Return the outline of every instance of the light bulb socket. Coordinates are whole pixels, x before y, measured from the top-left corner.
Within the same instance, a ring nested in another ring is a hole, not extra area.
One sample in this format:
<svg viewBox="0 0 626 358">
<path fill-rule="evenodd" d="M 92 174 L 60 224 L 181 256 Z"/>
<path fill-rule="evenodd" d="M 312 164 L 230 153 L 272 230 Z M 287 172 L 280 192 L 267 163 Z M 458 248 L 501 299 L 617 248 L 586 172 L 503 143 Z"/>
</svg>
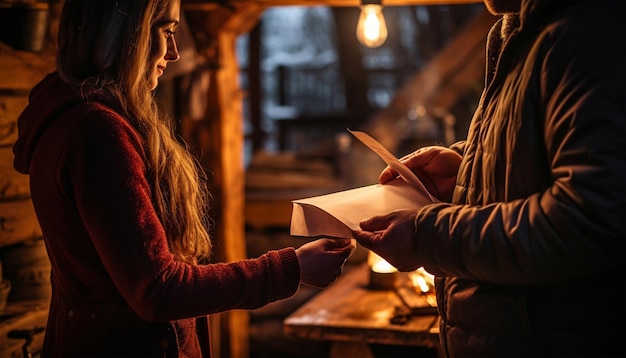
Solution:
<svg viewBox="0 0 626 358">
<path fill-rule="evenodd" d="M 361 0 L 361 5 L 381 5 L 382 7 L 382 0 Z"/>
</svg>

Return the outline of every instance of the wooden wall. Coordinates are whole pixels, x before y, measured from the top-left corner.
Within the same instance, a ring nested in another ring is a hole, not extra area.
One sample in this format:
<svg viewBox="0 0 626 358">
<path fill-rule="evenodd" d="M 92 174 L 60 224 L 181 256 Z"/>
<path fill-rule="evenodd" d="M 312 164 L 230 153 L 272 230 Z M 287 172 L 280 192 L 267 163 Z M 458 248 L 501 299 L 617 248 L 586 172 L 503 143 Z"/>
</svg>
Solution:
<svg viewBox="0 0 626 358">
<path fill-rule="evenodd" d="M 36 263 L 37 267 L 25 267 L 23 271 L 8 262 L 17 262 L 23 259 L 14 256 L 25 250 L 29 252 L 36 242 L 41 241 L 41 233 L 31 201 L 28 176 L 16 172 L 13 168 L 12 144 L 17 140 L 17 118 L 28 102 L 28 92 L 52 67 L 52 57 L 49 52 L 38 52 L 16 51 L 0 42 L 0 220 L 0 256 L 4 262 L 4 278 L 11 282 L 12 287 L 8 299 L 10 300 L 4 313 L 7 317 L 0 320 L 0 358 L 22 356 L 22 346 L 25 342 L 25 338 L 8 338 L 9 332 L 20 330 L 27 332 L 35 327 L 39 329 L 44 328 L 47 317 L 47 304 L 43 302 L 26 302 L 15 295 L 19 292 L 23 292 L 33 285 L 49 293 L 49 262 Z M 41 348 L 43 336 L 41 331 L 34 335 L 34 340 L 30 347 L 36 351 Z M 41 264 L 47 264 L 48 268 L 41 269 Z M 46 261 L 45 251 L 41 251 Z M 23 258 L 27 263 L 31 258 Z"/>
</svg>

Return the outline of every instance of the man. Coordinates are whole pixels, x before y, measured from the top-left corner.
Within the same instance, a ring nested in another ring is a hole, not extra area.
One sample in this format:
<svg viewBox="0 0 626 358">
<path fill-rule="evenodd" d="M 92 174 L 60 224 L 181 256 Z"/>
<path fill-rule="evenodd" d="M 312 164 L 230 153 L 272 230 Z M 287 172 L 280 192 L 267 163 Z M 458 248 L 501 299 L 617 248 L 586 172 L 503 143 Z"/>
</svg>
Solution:
<svg viewBox="0 0 626 358">
<path fill-rule="evenodd" d="M 442 350 L 448 356 L 624 356 L 626 329 L 626 240 L 626 152 L 625 139 L 626 67 L 625 7 L 622 1 L 484 1 L 490 12 L 502 16 L 488 35 L 486 85 L 469 128 L 467 139 L 448 148 L 425 147 L 402 159 L 443 203 L 424 206 L 418 211 L 401 211 L 364 220 L 353 236 L 364 246 L 376 252 L 402 271 L 423 267 L 436 276 Z M 388 167 L 380 175 L 381 184 L 398 175 Z"/>
</svg>

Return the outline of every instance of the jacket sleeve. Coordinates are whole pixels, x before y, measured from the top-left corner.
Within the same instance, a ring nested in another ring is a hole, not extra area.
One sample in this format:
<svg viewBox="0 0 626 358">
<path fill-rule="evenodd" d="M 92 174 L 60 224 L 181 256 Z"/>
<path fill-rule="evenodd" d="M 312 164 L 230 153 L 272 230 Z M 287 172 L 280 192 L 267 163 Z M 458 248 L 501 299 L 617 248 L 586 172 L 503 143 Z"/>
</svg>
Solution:
<svg viewBox="0 0 626 358">
<path fill-rule="evenodd" d="M 441 204 L 424 207 L 416 216 L 417 259 L 429 271 L 440 276 L 453 276 L 502 284 L 542 284 L 594 275 L 609 271 L 624 269 L 626 227 L 625 152 L 624 147 L 626 114 L 624 104 L 626 96 L 624 79 L 625 47 L 624 28 L 612 16 L 602 21 L 591 22 L 581 26 L 559 27 L 543 34 L 542 53 L 537 56 L 540 76 L 539 98 L 533 100 L 539 117 L 544 118 L 543 133 L 538 133 L 545 146 L 549 184 L 545 190 L 520 199 L 477 206 Z M 544 159 L 536 159 L 538 167 Z"/>
<path fill-rule="evenodd" d="M 151 321 L 162 321 L 199 316 L 232 309 L 246 309 L 259 307 L 269 302 L 291 296 L 298 289 L 300 272 L 294 248 L 288 248 L 270 252 L 258 258 L 234 263 L 219 263 L 195 266 L 175 261 L 168 247 L 166 235 L 151 202 L 151 189 L 146 177 L 142 141 L 131 127 L 114 113 L 101 110 L 93 113 L 76 128 L 67 145 L 66 163 L 70 186 L 69 190 L 104 268 L 127 303 L 142 318 Z"/>
</svg>

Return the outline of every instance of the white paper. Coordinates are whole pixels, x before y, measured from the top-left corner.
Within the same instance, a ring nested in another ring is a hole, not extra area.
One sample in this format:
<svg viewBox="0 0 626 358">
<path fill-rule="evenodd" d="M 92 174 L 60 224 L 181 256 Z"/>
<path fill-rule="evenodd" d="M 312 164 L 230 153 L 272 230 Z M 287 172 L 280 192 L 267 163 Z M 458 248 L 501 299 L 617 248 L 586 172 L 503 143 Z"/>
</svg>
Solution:
<svg viewBox="0 0 626 358">
<path fill-rule="evenodd" d="M 433 204 L 439 201 L 431 195 L 420 180 L 412 171 L 376 140 L 364 132 L 358 131 L 353 131 L 348 129 L 348 131 L 374 152 L 390 167 L 398 172 L 400 177 L 404 179 L 408 183 L 412 184 L 425 195 L 429 198 Z"/>
<path fill-rule="evenodd" d="M 358 230 L 360 222 L 373 216 L 389 213 L 396 210 L 409 209 L 417 209 L 424 205 L 429 204 L 431 200 L 423 195 L 410 184 L 399 177 L 384 185 L 376 184 L 319 196 L 293 201 L 293 207 L 290 234 L 294 236 L 317 237 L 329 237 L 352 238 L 352 230 Z"/>
<path fill-rule="evenodd" d="M 357 230 L 361 221 L 374 216 L 386 214 L 397 210 L 408 209 L 418 209 L 423 206 L 437 201 L 425 188 L 419 178 L 378 142 L 365 133 L 356 131 L 349 131 L 377 154 L 401 176 L 385 184 L 376 184 L 319 196 L 292 201 L 292 214 L 290 232 L 291 236 L 352 238 L 352 230 Z"/>
</svg>

